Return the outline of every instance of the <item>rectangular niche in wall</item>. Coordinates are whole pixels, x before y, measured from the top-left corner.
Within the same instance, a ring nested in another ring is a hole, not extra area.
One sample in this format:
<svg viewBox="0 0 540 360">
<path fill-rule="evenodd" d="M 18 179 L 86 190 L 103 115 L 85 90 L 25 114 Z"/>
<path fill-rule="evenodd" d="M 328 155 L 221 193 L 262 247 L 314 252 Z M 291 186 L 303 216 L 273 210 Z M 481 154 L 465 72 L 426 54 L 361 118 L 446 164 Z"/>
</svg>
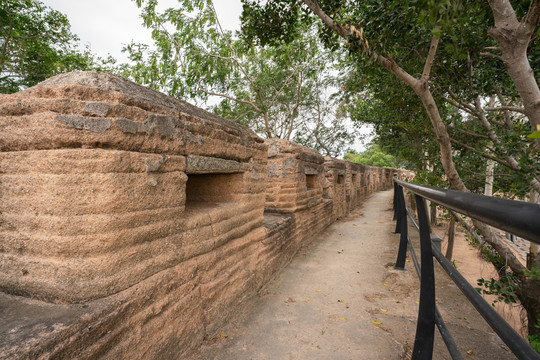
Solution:
<svg viewBox="0 0 540 360">
<path fill-rule="evenodd" d="M 306 185 L 307 190 L 310 190 L 319 188 L 319 174 L 317 170 L 311 167 L 305 165 L 304 170 Z"/>
<path fill-rule="evenodd" d="M 312 189 L 316 189 L 318 186 L 318 175 L 314 174 L 306 174 L 306 186 L 308 190 Z"/>
<path fill-rule="evenodd" d="M 187 159 L 186 173 L 188 177 L 186 185 L 186 196 L 185 207 L 187 212 L 197 212 L 211 208 L 225 206 L 237 202 L 245 187 L 245 179 L 242 173 L 245 169 L 245 164 L 239 163 L 234 161 L 190 155 Z"/>
<path fill-rule="evenodd" d="M 338 175 L 337 180 L 337 184 L 344 184 L 344 175 Z"/>
<path fill-rule="evenodd" d="M 233 202 L 237 200 L 237 192 L 242 186 L 242 174 L 189 174 L 186 186 L 186 207 L 193 205 L 206 203 L 210 204 L 214 203 Z"/>
</svg>

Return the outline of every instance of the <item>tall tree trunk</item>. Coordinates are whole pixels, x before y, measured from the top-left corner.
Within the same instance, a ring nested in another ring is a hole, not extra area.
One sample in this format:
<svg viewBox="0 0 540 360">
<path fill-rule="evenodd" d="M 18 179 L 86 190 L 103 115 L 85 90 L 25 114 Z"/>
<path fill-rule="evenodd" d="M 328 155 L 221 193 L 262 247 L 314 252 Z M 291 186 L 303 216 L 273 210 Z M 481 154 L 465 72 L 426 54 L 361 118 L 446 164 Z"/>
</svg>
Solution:
<svg viewBox="0 0 540 360">
<path fill-rule="evenodd" d="M 516 14 L 509 0 L 489 0 L 489 4 L 492 10 L 495 22 L 495 26 L 489 30 L 489 34 L 498 43 L 501 56 L 490 54 L 490 56 L 499 58 L 503 63 L 514 83 L 523 103 L 524 111 L 530 122 L 534 132 L 540 124 L 540 90 L 527 56 L 527 49 L 533 36 L 540 19 L 540 0 L 534 0 L 532 1 L 527 14 L 521 22 L 517 18 Z M 540 138 L 536 143 L 540 146 Z"/>
<path fill-rule="evenodd" d="M 449 222 L 448 239 L 448 243 L 445 257 L 450 261 L 452 260 L 454 244 L 455 234 L 455 220 L 451 217 Z"/>
<path fill-rule="evenodd" d="M 495 163 L 494 160 L 489 159 L 487 160 L 486 173 L 485 187 L 484 194 L 486 196 L 493 196 L 493 191 L 494 171 L 494 167 Z"/>
</svg>

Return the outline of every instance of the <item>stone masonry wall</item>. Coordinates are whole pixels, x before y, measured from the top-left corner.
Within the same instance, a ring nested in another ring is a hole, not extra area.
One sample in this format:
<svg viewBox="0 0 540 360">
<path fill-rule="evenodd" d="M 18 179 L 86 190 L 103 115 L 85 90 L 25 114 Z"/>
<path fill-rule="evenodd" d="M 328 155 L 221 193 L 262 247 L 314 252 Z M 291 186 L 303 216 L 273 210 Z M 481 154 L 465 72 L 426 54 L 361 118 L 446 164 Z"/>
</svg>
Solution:
<svg viewBox="0 0 540 360">
<path fill-rule="evenodd" d="M 390 188 L 393 176 L 410 178 L 412 173 L 401 170 L 374 168 L 323 157 L 315 151 L 284 140 L 262 140 L 250 130 L 195 107 L 113 75 L 88 72 L 59 75 L 21 93 L 0 96 L 0 307 L 3 319 L 0 329 L 0 358 L 41 358 L 72 359 L 125 358 L 136 359 L 181 358 L 200 344 L 205 337 L 214 335 L 248 297 L 252 296 L 291 260 L 300 247 L 336 219 L 345 215 L 373 191 Z"/>
</svg>

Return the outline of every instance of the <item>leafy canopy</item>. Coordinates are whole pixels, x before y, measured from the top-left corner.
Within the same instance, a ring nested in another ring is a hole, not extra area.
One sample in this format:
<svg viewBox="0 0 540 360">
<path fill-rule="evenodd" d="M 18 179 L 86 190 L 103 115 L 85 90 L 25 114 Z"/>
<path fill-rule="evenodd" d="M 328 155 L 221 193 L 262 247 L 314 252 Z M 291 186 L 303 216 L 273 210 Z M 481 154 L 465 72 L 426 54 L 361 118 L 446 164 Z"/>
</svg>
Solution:
<svg viewBox="0 0 540 360">
<path fill-rule="evenodd" d="M 56 74 L 76 70 L 108 70 L 110 65 L 114 63 L 113 59 L 102 60 L 93 56 L 88 48 L 80 51 L 76 45 L 78 40 L 77 36 L 71 33 L 69 21 L 66 16 L 36 0 L 2 0 L 0 11 L 0 93 L 12 93 L 34 85 Z"/>
<path fill-rule="evenodd" d="M 264 44 L 252 43 L 248 34 L 238 34 L 222 29 L 211 1 L 182 0 L 178 7 L 157 11 L 157 0 L 138 0 L 137 4 L 141 7 L 145 25 L 153 31 L 154 47 L 141 44 L 130 44 L 125 50 L 136 65 L 124 68 L 124 74 L 135 81 L 184 100 L 191 99 L 200 102 L 214 101 L 217 96 L 219 103 L 209 106 L 215 113 L 249 127 L 261 135 L 270 138 L 296 139 L 306 145 L 315 147 L 333 155 L 339 152 L 339 146 L 352 140 L 344 127 L 340 133 L 345 136 L 336 138 L 328 130 L 329 126 L 340 122 L 333 112 L 321 109 L 331 102 L 329 89 L 333 86 L 330 68 L 335 61 L 330 52 L 325 52 L 311 23 L 295 23 L 296 32 L 288 33 L 287 41 Z"/>
</svg>

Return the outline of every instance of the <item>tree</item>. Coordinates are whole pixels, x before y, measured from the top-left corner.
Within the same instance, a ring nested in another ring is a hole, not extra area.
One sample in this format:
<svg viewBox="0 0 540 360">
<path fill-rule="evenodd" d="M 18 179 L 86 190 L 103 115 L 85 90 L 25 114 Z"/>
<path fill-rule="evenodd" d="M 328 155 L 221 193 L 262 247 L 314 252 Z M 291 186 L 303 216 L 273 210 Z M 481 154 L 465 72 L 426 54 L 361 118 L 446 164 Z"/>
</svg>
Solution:
<svg viewBox="0 0 540 360">
<path fill-rule="evenodd" d="M 156 10 L 156 0 L 138 0 L 137 4 L 142 8 L 142 16 L 146 26 L 152 30 L 155 48 L 140 44 L 131 44 L 125 49 L 135 65 L 124 67 L 124 74 L 135 81 L 184 100 L 206 101 L 212 97 L 220 98 L 219 103 L 209 107 L 215 113 L 249 127 L 267 138 L 295 139 L 309 146 L 327 150 L 327 154 L 335 154 L 340 144 L 350 140 L 345 127 L 340 130 L 341 138 L 327 131 L 329 121 L 335 124 L 338 120 L 327 111 L 322 110 L 331 81 L 322 75 L 325 69 L 329 69 L 334 61 L 328 52 L 323 52 L 312 25 L 306 23 L 301 29 L 303 36 L 297 36 L 286 43 L 258 46 L 247 42 L 236 34 L 222 29 L 211 0 L 200 1 L 184 0 L 178 9 L 168 9 L 161 13 Z M 317 139 L 312 141 L 310 134 Z"/>
<path fill-rule="evenodd" d="M 371 144 L 366 150 L 360 153 L 346 152 L 343 159 L 351 162 L 365 165 L 381 167 L 390 168 L 399 168 L 399 161 L 393 156 L 384 152 L 379 145 L 375 144 Z"/>
<path fill-rule="evenodd" d="M 474 39 L 476 33 L 480 33 L 482 44 L 486 44 L 487 27 L 486 16 L 488 12 L 485 4 L 472 1 L 451 2 L 447 1 L 434 3 L 426 0 L 392 1 L 372 1 L 354 2 L 302 0 L 304 16 L 315 15 L 322 23 L 320 34 L 331 48 L 335 48 L 339 38 L 344 47 L 348 48 L 351 61 L 370 74 L 372 79 L 383 79 L 390 75 L 407 87 L 407 94 L 413 93 L 421 103 L 431 124 L 430 129 L 439 148 L 440 163 L 451 186 L 458 190 L 470 192 L 460 173 L 452 145 L 453 141 L 449 133 L 453 113 L 440 103 L 452 98 L 452 94 L 437 88 L 438 80 L 436 71 L 441 62 L 437 60 L 442 48 L 456 57 L 445 57 L 443 61 L 450 59 L 462 64 L 467 60 L 467 44 L 458 42 L 465 34 Z M 474 220 L 475 227 L 481 231 L 485 239 L 504 258 L 508 260 L 508 265 L 528 288 L 517 294 L 528 311 L 529 324 L 537 324 L 540 302 L 527 294 L 533 294 L 532 289 L 539 286 L 538 281 L 530 282 L 524 274 L 524 267 L 498 237 L 484 224 Z M 296 22 L 289 19 L 299 12 L 288 11 L 299 6 L 300 2 L 285 0 L 278 0 L 266 3 L 255 0 L 244 0 L 245 7 L 253 14 L 278 11 L 286 23 L 291 24 Z M 499 138 L 492 136 L 491 125 L 486 126 L 486 115 L 481 103 L 484 92 L 480 91 L 472 100 L 475 105 L 469 112 L 474 113 L 487 135 L 480 134 L 484 147 L 489 147 L 491 142 L 499 146 L 504 142 Z M 533 0 L 525 17 L 527 37 L 512 37 L 525 41 L 524 48 L 528 48 L 531 38 L 531 29 L 536 29 L 538 21 L 536 0 Z M 526 176 L 523 167 L 517 165 L 503 151 L 503 165 L 521 173 L 533 187 L 539 173 L 535 172 Z M 244 19 L 243 29 L 252 31 L 266 21 L 262 18 L 254 16 Z M 457 156 L 469 156 L 477 149 L 467 144 L 461 144 L 466 151 L 459 151 Z M 453 81 L 462 89 L 467 85 L 462 81 Z M 463 125 L 468 120 L 461 116 L 455 116 Z M 530 325 L 529 331 L 532 335 L 539 330 Z M 266 33 L 260 39 L 267 39 L 272 37 Z M 274 38 L 287 39 L 278 33 Z M 463 112 L 458 103 L 454 102 L 454 106 Z M 377 83 L 373 81 L 370 88 L 376 87 Z M 492 9 L 498 1 L 491 1 Z M 501 108 L 506 107 L 501 98 Z M 280 16 L 265 16 L 274 19 Z M 528 155 L 521 158 L 529 161 Z M 443 75 L 442 80 L 450 80 Z M 523 62 L 523 50 L 520 58 Z M 527 71 L 529 77 L 534 75 Z M 486 73 L 494 74 L 493 70 Z"/>
<path fill-rule="evenodd" d="M 12 93 L 34 85 L 56 74 L 68 71 L 97 69 L 104 70 L 115 61 L 111 57 L 105 61 L 95 58 L 88 49 L 81 51 L 76 48 L 77 37 L 70 32 L 70 26 L 66 16 L 57 11 L 43 5 L 39 0 L 3 0 L 0 10 L 0 93 Z"/>
<path fill-rule="evenodd" d="M 309 93 L 311 98 L 306 102 L 303 110 L 300 114 L 301 120 L 293 140 L 300 144 L 314 149 L 327 156 L 337 157 L 343 154 L 343 149 L 352 144 L 356 135 L 349 121 L 348 113 L 344 112 L 337 94 L 328 95 L 328 90 L 337 87 L 334 78 L 326 76 L 320 71 L 316 76 L 313 87 Z"/>
<path fill-rule="evenodd" d="M 493 12 L 494 22 L 494 27 L 490 29 L 489 33 L 496 41 L 499 45 L 499 47 L 487 49 L 501 52 L 500 56 L 489 52 L 483 53 L 487 56 L 490 56 L 502 61 L 515 85 L 523 104 L 525 114 L 529 120 L 534 132 L 540 124 L 540 90 L 534 73 L 529 62 L 528 53 L 529 46 L 534 36 L 540 20 L 540 0 L 531 0 L 529 8 L 522 21 L 519 21 L 515 10 L 509 0 L 490 0 L 489 4 Z M 536 142 L 540 147 L 540 139 Z"/>
</svg>

